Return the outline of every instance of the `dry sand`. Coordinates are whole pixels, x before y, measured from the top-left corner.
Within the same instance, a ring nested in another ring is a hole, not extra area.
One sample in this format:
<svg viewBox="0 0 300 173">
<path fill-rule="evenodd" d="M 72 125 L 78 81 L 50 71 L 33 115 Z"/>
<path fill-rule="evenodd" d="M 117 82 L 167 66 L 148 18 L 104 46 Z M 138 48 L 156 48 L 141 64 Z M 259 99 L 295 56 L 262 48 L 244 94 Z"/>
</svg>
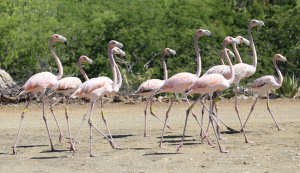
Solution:
<svg viewBox="0 0 300 173">
<path fill-rule="evenodd" d="M 176 145 L 180 139 L 182 130 L 186 106 L 184 103 L 177 103 L 171 113 L 169 123 L 174 130 L 166 133 L 164 148 L 160 149 L 158 145 L 161 127 L 161 123 L 149 115 L 149 129 L 150 137 L 143 138 L 143 103 L 134 105 L 116 104 L 105 104 L 105 113 L 116 143 L 123 149 L 114 151 L 104 139 L 94 132 L 94 140 L 93 147 L 96 157 L 90 158 L 88 154 L 88 126 L 86 121 L 80 137 L 79 151 L 74 154 L 66 150 L 68 146 L 66 138 L 61 145 L 58 141 L 58 134 L 51 114 L 47 110 L 47 115 L 56 148 L 59 152 L 49 152 L 47 135 L 38 105 L 32 105 L 29 112 L 25 114 L 24 124 L 17 150 L 17 155 L 12 155 L 11 145 L 16 134 L 19 118 L 23 105 L 1 106 L 0 117 L 0 173 L 29 172 L 43 173 L 48 172 L 74 172 L 127 172 L 131 173 L 166 172 L 280 172 L 299 172 L 300 168 L 300 100 L 271 100 L 271 106 L 280 124 L 284 131 L 277 131 L 266 109 L 265 100 L 259 100 L 255 114 L 250 120 L 247 129 L 249 139 L 256 143 L 250 144 L 244 144 L 241 133 L 231 134 L 224 134 L 221 142 L 230 153 L 224 154 L 220 153 L 216 148 L 211 148 L 199 141 L 199 130 L 194 120 L 190 117 L 185 145 L 179 154 L 175 154 Z M 219 105 L 219 115 L 232 127 L 238 129 L 239 125 L 233 107 L 232 101 L 221 101 Z M 82 115 L 89 105 L 70 105 L 71 124 L 74 135 L 79 125 Z M 63 106 L 59 105 L 56 109 L 58 119 L 63 129 L 64 136 L 67 136 L 67 130 L 63 112 Z M 247 100 L 240 103 L 242 117 L 244 120 L 252 100 Z M 167 107 L 167 103 L 155 103 L 154 108 L 161 118 Z M 104 129 L 104 125 L 100 120 L 99 113 L 95 112 L 93 116 L 93 120 L 98 128 Z M 195 110 L 199 112 L 199 105 Z"/>
</svg>

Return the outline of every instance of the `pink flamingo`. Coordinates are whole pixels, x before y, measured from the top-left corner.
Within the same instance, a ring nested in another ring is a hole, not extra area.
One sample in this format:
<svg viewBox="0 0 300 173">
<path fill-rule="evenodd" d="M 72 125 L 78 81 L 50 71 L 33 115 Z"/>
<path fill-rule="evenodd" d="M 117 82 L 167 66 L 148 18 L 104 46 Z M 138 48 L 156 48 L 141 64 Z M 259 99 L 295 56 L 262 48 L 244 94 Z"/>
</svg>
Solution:
<svg viewBox="0 0 300 173">
<path fill-rule="evenodd" d="M 274 77 L 276 76 L 270 75 L 266 75 L 256 79 L 250 84 L 250 88 L 253 90 L 255 97 L 255 99 L 252 105 L 249 113 L 242 127 L 241 131 L 245 131 L 244 129 L 248 120 L 254 109 L 254 108 L 259 96 L 266 96 L 267 100 L 267 109 L 271 116 L 278 130 L 281 130 L 269 106 L 269 94 L 272 89 L 277 89 L 281 87 L 282 86 L 283 78 L 282 74 L 276 62 L 279 61 L 287 62 L 285 61 L 287 61 L 286 57 L 285 57 L 280 54 L 275 54 L 273 58 L 273 63 L 279 78 Z"/>
<path fill-rule="evenodd" d="M 238 96 L 239 84 L 241 80 L 247 78 L 251 76 L 256 72 L 257 62 L 257 55 L 256 50 L 251 32 L 252 28 L 259 26 L 263 26 L 264 24 L 264 22 L 259 20 L 251 19 L 248 26 L 248 33 L 250 41 L 250 46 L 252 50 L 252 56 L 253 54 L 252 60 L 253 60 L 252 64 L 240 63 L 234 65 L 235 75 L 234 81 L 233 82 L 235 85 L 235 90 L 234 88 L 235 96 L 235 110 L 237 114 L 240 124 L 241 128 L 242 126 L 242 122 L 239 114 L 238 103 Z M 246 135 L 244 131 L 243 130 L 243 134 L 245 139 L 245 143 L 247 143 L 249 142 Z"/>
<path fill-rule="evenodd" d="M 51 151 L 54 151 L 54 148 L 51 137 L 47 122 L 45 115 L 44 102 L 45 104 L 45 93 L 46 89 L 51 89 L 55 88 L 57 84 L 59 79 L 61 79 L 61 78 L 63 74 L 63 68 L 61 62 L 59 58 L 55 52 L 53 46 L 55 42 L 62 42 L 67 43 L 67 39 L 61 35 L 55 34 L 53 35 L 52 35 L 49 41 L 49 47 L 53 55 L 58 67 L 58 74 L 56 75 L 50 72 L 42 72 L 35 74 L 29 78 L 23 86 L 23 90 L 19 95 L 19 96 L 23 94 L 29 93 L 36 94 L 41 93 L 43 114 L 42 115 L 47 131 L 50 143 Z M 25 112 L 29 109 L 28 108 L 30 101 L 28 101 L 25 106 L 24 110 L 22 111 L 19 126 L 15 140 L 12 149 L 13 147 L 13 154 L 16 154 L 16 148 L 20 132 L 20 131 L 24 117 Z"/>
<path fill-rule="evenodd" d="M 57 84 L 56 88 L 55 88 L 53 93 L 56 93 L 64 95 L 63 96 L 63 98 L 62 98 L 65 102 L 65 115 L 67 122 L 69 136 L 70 144 L 70 149 L 71 151 L 75 151 L 75 146 L 72 139 L 69 122 L 69 118 L 67 108 L 68 103 L 69 105 L 69 98 L 66 97 L 72 94 L 82 83 L 80 79 L 77 77 L 66 77 L 61 79 L 60 79 Z M 82 63 L 87 62 L 91 65 L 93 61 L 88 57 L 84 55 L 83 55 L 79 57 L 79 59 L 77 65 L 79 67 L 80 71 L 83 76 L 86 82 L 89 79 L 82 67 Z M 50 110 L 53 116 L 54 117 L 55 117 L 54 113 L 53 106 L 57 104 L 61 99 L 58 99 L 55 103 L 50 106 Z M 61 141 L 62 134 L 57 121 L 55 118 L 60 134 L 60 139 Z"/>
<path fill-rule="evenodd" d="M 88 121 L 90 129 L 90 138 L 89 143 L 90 141 L 89 149 L 90 157 L 93 157 L 92 150 L 92 127 L 99 133 L 105 137 L 113 148 L 117 148 L 113 141 L 113 139 L 106 121 L 103 111 L 103 104 L 102 97 L 105 95 L 110 94 L 114 94 L 118 92 L 122 84 L 122 78 L 121 73 L 116 63 L 114 58 L 114 54 L 118 54 L 122 56 L 125 56 L 125 52 L 122 51 L 123 44 L 120 43 L 116 41 L 113 40 L 109 42 L 108 47 L 108 54 L 110 61 L 111 66 L 113 73 L 113 80 L 107 77 L 103 76 L 95 78 L 93 78 L 83 83 L 71 96 L 71 98 L 82 97 L 86 97 L 90 99 L 91 105 L 90 109 L 88 111 L 85 116 L 88 115 Z M 106 135 L 92 124 L 92 115 L 95 103 L 100 98 L 100 104 L 102 119 L 104 123 L 109 134 L 109 137 Z M 84 117 L 83 120 L 85 119 Z"/>
<path fill-rule="evenodd" d="M 150 97 L 148 96 L 150 96 L 163 85 L 164 81 L 168 79 L 168 73 L 167 68 L 166 61 L 165 57 L 168 56 L 172 55 L 176 55 L 176 51 L 169 48 L 165 48 L 162 55 L 162 61 L 164 73 L 164 80 L 156 79 L 151 79 L 147 80 L 140 85 L 135 93 L 136 94 L 145 96 L 149 97 L 148 99 L 150 99 Z M 147 136 L 146 132 L 147 126 L 147 116 L 148 100 L 147 101 L 144 112 L 145 117 L 144 122 L 144 137 L 146 137 Z M 150 104 L 150 112 L 152 116 L 153 116 L 163 123 L 163 121 L 153 113 L 152 109 L 152 105 L 153 101 L 151 99 Z M 168 125 L 166 126 L 169 128 L 170 128 Z"/>
<path fill-rule="evenodd" d="M 213 99 L 212 97 L 214 92 L 220 91 L 224 91 L 225 89 L 229 88 L 232 83 L 234 79 L 234 69 L 227 52 L 226 48 L 224 48 L 224 53 L 227 61 L 230 67 L 231 75 L 229 79 L 226 79 L 222 74 L 216 73 L 204 75 L 196 80 L 190 87 L 187 91 L 187 93 L 189 93 L 208 94 L 210 98 L 209 118 L 213 128 L 213 131 L 216 137 L 220 152 L 228 152 L 222 147 L 221 147 L 217 133 L 213 123 L 214 119 L 217 123 L 217 119 L 213 116 Z M 182 139 L 180 143 L 177 148 L 177 153 L 179 150 L 183 145 L 187 123 L 189 113 L 192 108 L 197 101 L 196 101 L 187 109 L 186 114 L 186 118 L 184 127 L 183 132 Z M 231 37 L 226 37 L 224 41 L 224 45 L 230 42 L 236 42 L 236 40 Z"/>
<path fill-rule="evenodd" d="M 195 34 L 194 39 L 194 45 L 196 53 L 197 69 L 196 75 L 188 72 L 184 72 L 178 73 L 174 75 L 170 78 L 166 80 L 165 81 L 162 87 L 154 93 L 151 97 L 159 93 L 165 92 L 174 93 L 184 93 L 186 89 L 188 89 L 199 77 L 201 73 L 201 62 L 200 49 L 198 45 L 198 41 L 200 37 L 205 36 L 210 36 L 211 32 L 207 30 L 202 29 L 198 29 Z M 161 138 L 159 146 L 162 147 L 163 138 L 164 132 L 170 111 L 173 104 L 173 99 L 170 98 L 170 104 L 165 114 L 164 126 L 163 126 L 161 134 Z M 201 128 L 202 128 L 195 114 L 192 113 L 197 122 L 200 127 Z M 190 104 L 188 98 L 186 97 L 188 104 Z"/>
<path fill-rule="evenodd" d="M 224 51 L 227 51 L 227 55 L 228 53 L 231 57 L 235 57 L 238 63 L 242 63 L 242 60 L 236 46 L 238 44 L 244 44 L 248 46 L 250 45 L 249 40 L 241 36 L 238 36 L 234 39 L 237 41 L 229 41 L 233 39 L 233 38 L 229 36 L 224 39 L 224 49 L 220 57 L 221 57 L 221 61 L 222 65 L 216 65 L 208 69 L 204 74 L 204 75 L 213 74 L 217 73 L 222 75 L 227 79 L 229 79 L 231 75 L 230 67 L 229 65 L 225 65 L 224 61 L 225 53 Z M 229 49 L 225 48 L 228 44 L 232 44 L 233 49 L 235 54 L 233 55 L 231 54 L 233 54 Z M 219 139 L 221 139 L 219 123 L 217 123 L 217 129 L 216 127 L 219 137 Z M 203 120 L 204 106 L 202 109 L 201 124 L 203 124 Z M 216 111 L 217 111 L 217 105 L 214 100 L 214 104 L 213 104 Z M 235 130 L 226 126 L 229 130 L 235 131 Z M 200 133 L 202 137 L 203 136 L 202 131 Z"/>
</svg>

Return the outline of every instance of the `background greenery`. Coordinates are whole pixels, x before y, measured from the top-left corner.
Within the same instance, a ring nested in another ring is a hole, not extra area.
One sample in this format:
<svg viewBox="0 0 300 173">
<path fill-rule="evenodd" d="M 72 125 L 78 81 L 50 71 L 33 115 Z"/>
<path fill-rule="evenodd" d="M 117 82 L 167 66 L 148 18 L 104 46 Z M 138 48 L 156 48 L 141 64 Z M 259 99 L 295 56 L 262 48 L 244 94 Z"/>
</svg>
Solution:
<svg viewBox="0 0 300 173">
<path fill-rule="evenodd" d="M 182 71 L 196 72 L 195 55 L 193 47 L 193 35 L 196 29 L 203 28 L 212 31 L 212 37 L 199 39 L 204 71 L 209 67 L 220 63 L 218 57 L 224 37 L 228 35 L 244 35 L 247 39 L 247 24 L 250 19 L 255 18 L 265 21 L 265 27 L 253 31 L 254 38 L 259 59 L 257 72 L 252 78 L 267 74 L 273 74 L 274 70 L 271 59 L 275 53 L 280 53 L 287 57 L 288 63 L 279 65 L 284 74 L 294 74 L 299 81 L 300 73 L 300 4 L 298 0 L 171 0 L 57 0 L 0 0 L 0 68 L 7 70 L 20 85 L 35 72 L 49 70 L 56 73 L 56 66 L 48 47 L 48 39 L 54 33 L 61 34 L 68 38 L 69 44 L 66 48 L 63 44 L 55 46 L 64 66 L 64 75 L 69 76 L 80 76 L 76 63 L 78 57 L 83 54 L 88 55 L 95 63 L 86 67 L 87 73 L 92 77 L 103 75 L 111 76 L 111 70 L 107 59 L 106 48 L 108 40 L 114 39 L 124 43 L 127 55 L 125 59 L 132 65 L 132 72 L 128 72 L 123 64 L 122 68 L 125 79 L 124 91 L 130 92 L 135 89 L 140 82 L 149 78 L 162 78 L 163 74 L 160 65 L 160 55 L 163 48 L 168 47 L 177 50 L 177 56 L 168 59 L 168 64 L 170 75 Z M 242 57 L 247 62 L 251 62 L 250 49 L 244 46 L 239 47 Z M 155 59 L 146 70 L 143 66 L 149 59 Z"/>
</svg>

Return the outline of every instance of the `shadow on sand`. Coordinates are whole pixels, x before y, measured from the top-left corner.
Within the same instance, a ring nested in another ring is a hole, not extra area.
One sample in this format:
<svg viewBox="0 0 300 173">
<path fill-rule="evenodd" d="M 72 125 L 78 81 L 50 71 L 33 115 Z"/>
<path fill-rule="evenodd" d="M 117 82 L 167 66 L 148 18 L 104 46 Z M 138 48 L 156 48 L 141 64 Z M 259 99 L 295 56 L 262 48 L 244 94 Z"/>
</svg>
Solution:
<svg viewBox="0 0 300 173">
<path fill-rule="evenodd" d="M 175 153 L 167 152 L 154 152 L 152 153 L 147 153 L 142 155 L 145 156 L 152 156 L 159 155 L 157 156 L 164 155 L 173 155 L 182 154 L 184 153 L 179 153 L 173 152 Z"/>
<path fill-rule="evenodd" d="M 17 146 L 17 148 L 30 148 L 39 147 L 50 146 L 48 145 L 19 145 L 21 146 Z"/>
<path fill-rule="evenodd" d="M 32 157 L 29 159 L 34 159 L 39 160 L 42 159 L 40 160 L 47 159 L 54 159 L 63 158 L 67 158 L 67 156 L 46 156 L 42 157 Z"/>
</svg>

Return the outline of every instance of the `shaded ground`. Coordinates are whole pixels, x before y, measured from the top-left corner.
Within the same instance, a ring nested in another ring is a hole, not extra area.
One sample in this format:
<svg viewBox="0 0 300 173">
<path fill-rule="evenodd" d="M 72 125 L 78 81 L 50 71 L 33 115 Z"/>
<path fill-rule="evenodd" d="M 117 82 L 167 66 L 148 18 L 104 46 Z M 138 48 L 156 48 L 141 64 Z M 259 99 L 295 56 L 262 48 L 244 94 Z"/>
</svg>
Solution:
<svg viewBox="0 0 300 173">
<path fill-rule="evenodd" d="M 271 105 L 280 124 L 285 130 L 277 131 L 265 107 L 265 100 L 260 100 L 254 115 L 247 126 L 249 139 L 256 142 L 252 144 L 244 144 L 242 134 L 224 134 L 222 143 L 230 152 L 226 154 L 220 154 L 216 148 L 211 148 L 204 144 L 200 144 L 198 135 L 199 131 L 194 120 L 190 118 L 187 134 L 186 143 L 179 154 L 175 154 L 176 144 L 180 140 L 186 107 L 184 103 L 175 104 L 169 123 L 174 130 L 166 134 L 164 148 L 160 149 L 158 145 L 161 125 L 157 120 L 149 116 L 149 127 L 150 137 L 143 138 L 143 110 L 144 104 L 129 105 L 121 104 L 113 104 L 105 105 L 105 113 L 116 142 L 122 149 L 113 151 L 106 141 L 95 133 L 93 146 L 95 158 L 88 158 L 88 127 L 86 122 L 80 137 L 79 151 L 74 154 L 65 150 L 68 146 L 66 138 L 62 144 L 58 144 L 58 134 L 53 120 L 48 110 L 47 116 L 58 152 L 48 152 L 49 148 L 46 131 L 41 117 L 40 108 L 34 105 L 26 115 L 16 156 L 12 155 L 11 145 L 16 133 L 20 113 L 24 105 L 2 106 L 0 113 L 0 172 L 35 172 L 39 173 L 48 172 L 128 172 L 132 173 L 147 172 L 249 172 L 298 172 L 300 167 L 300 100 L 272 100 Z M 221 101 L 219 108 L 220 116 L 234 128 L 238 129 L 239 125 L 231 101 Z M 71 105 L 70 110 L 73 135 L 78 127 L 82 116 L 88 105 Z M 58 119 L 64 130 L 64 134 L 66 137 L 66 126 L 62 106 L 58 106 L 56 110 Z M 241 112 L 244 120 L 249 108 L 251 100 L 241 102 Z M 154 109 L 162 118 L 162 114 L 167 107 L 166 103 L 154 104 Z M 103 128 L 99 115 L 95 112 L 93 119 L 97 126 Z M 199 112 L 199 106 L 195 110 Z"/>
</svg>

